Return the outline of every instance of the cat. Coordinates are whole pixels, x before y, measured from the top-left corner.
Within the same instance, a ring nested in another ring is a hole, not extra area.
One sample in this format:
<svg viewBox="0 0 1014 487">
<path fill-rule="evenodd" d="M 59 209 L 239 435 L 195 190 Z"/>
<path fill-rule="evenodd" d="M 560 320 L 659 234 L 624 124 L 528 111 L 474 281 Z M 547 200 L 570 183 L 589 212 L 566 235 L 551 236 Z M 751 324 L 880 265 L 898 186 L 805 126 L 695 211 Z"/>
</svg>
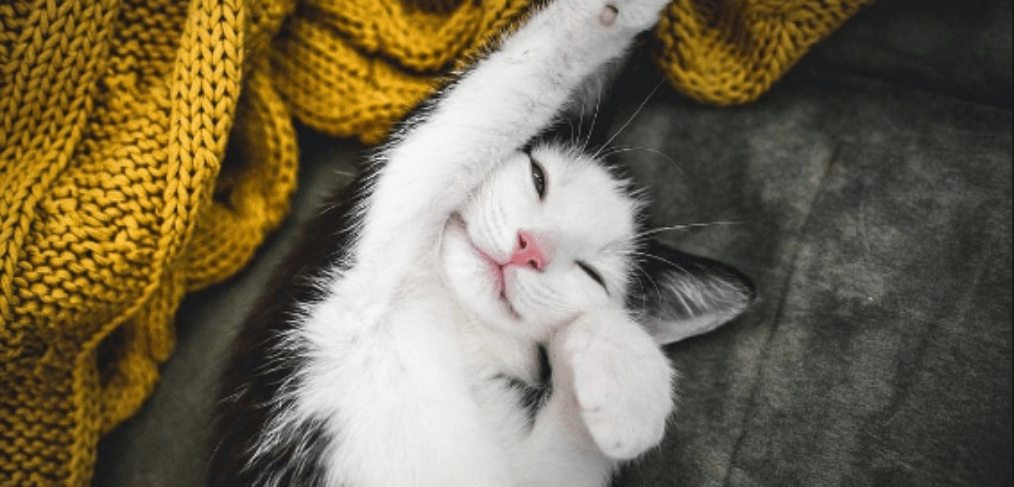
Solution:
<svg viewBox="0 0 1014 487">
<path fill-rule="evenodd" d="M 666 0 L 556 0 L 538 8 L 524 24 L 412 118 L 354 183 L 313 221 L 240 334 L 222 382 L 209 464 L 209 486 L 605 486 L 619 466 L 659 444 L 674 406 L 673 371 L 660 345 L 703 333 L 731 320 L 749 306 L 754 291 L 748 279 L 729 266 L 667 248 L 642 231 L 645 202 L 616 170 L 572 145 L 540 141 L 540 136 L 595 78 L 620 59 L 637 34 L 655 25 Z"/>
</svg>

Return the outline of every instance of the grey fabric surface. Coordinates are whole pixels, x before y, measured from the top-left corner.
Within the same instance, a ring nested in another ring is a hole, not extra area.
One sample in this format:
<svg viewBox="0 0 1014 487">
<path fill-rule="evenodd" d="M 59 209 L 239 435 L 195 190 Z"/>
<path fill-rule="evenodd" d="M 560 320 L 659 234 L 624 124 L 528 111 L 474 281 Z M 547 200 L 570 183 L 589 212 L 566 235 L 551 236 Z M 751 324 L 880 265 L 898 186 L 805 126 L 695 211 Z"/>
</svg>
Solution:
<svg viewBox="0 0 1014 487">
<path fill-rule="evenodd" d="M 881 0 L 843 25 L 830 41 L 821 44 L 807 56 L 806 64 L 820 64 L 835 70 L 887 81 L 964 100 L 1010 109 L 1012 92 L 1011 33 L 1012 4 L 1010 0 Z"/>
<path fill-rule="evenodd" d="M 680 170 L 663 158 L 628 152 L 643 181 L 652 183 L 661 224 L 739 222 L 669 235 L 677 246 L 735 264 L 756 279 L 762 298 L 749 315 L 711 335 L 671 347 L 670 355 L 682 373 L 680 409 L 664 447 L 631 471 L 626 485 L 1008 485 L 1011 477 L 1011 121 L 1010 112 L 874 82 L 817 82 L 807 75 L 785 81 L 765 102 L 745 108 L 719 111 L 695 106 L 674 96 L 659 97 L 637 117 L 643 128 L 620 138 L 621 145 L 654 147 L 675 157 Z"/>
<path fill-rule="evenodd" d="M 741 108 L 718 109 L 695 104 L 666 89 L 660 90 L 612 144 L 654 198 L 653 219 L 657 225 L 714 224 L 664 234 L 667 240 L 683 249 L 734 264 L 755 279 L 761 298 L 746 315 L 718 331 L 667 348 L 680 373 L 678 411 L 662 446 L 625 472 L 618 484 L 633 486 L 1011 485 L 1012 154 L 1010 2 L 924 2 L 884 0 L 855 18 L 838 35 L 819 47 L 757 103 Z M 304 131 L 301 185 L 293 218 L 269 241 L 250 268 L 223 285 L 188 298 L 178 318 L 179 345 L 154 396 L 138 416 L 103 440 L 95 483 L 100 486 L 182 486 L 203 485 L 204 445 L 217 375 L 229 342 L 271 271 L 328 187 L 345 182 L 363 148 L 355 143 L 331 140 Z M 621 78 L 613 103 L 618 113 L 610 126 L 619 129 L 657 82 L 657 73 L 637 65 Z"/>
</svg>

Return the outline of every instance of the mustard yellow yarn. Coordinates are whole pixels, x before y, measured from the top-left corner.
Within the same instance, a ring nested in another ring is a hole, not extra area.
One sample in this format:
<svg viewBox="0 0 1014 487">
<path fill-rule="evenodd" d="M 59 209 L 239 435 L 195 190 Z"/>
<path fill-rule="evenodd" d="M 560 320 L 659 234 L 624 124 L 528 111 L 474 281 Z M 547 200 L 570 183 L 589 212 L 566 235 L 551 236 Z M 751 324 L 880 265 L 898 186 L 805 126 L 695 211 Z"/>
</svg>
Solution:
<svg viewBox="0 0 1014 487">
<path fill-rule="evenodd" d="M 155 386 L 159 367 L 174 349 L 173 315 L 186 293 L 225 279 L 245 264 L 266 235 L 283 220 L 295 182 L 297 151 L 292 116 L 320 131 L 376 143 L 451 70 L 459 68 L 494 35 L 521 20 L 533 2 L 529 0 L 289 0 L 10 0 L 0 3 L 0 486 L 89 484 L 99 437 L 136 412 Z M 720 105 L 749 102 L 757 98 L 810 47 L 870 0 L 674 0 L 654 34 L 658 66 L 675 88 L 699 100 Z"/>
<path fill-rule="evenodd" d="M 659 44 L 655 54 L 657 64 L 671 85 L 683 93 L 700 101 L 722 106 L 747 103 L 755 100 L 798 61 L 814 44 L 828 36 L 840 25 L 872 0 L 672 0 L 654 33 Z"/>
<path fill-rule="evenodd" d="M 158 365 L 167 359 L 175 346 L 172 317 L 184 294 L 228 277 L 245 263 L 266 233 L 281 222 L 295 183 L 296 149 L 290 115 L 270 83 L 267 57 L 248 46 L 267 46 L 291 6 L 204 0 L 17 0 L 0 5 L 0 486 L 89 484 L 99 436 L 136 412 L 158 379 Z"/>
<path fill-rule="evenodd" d="M 441 1 L 357 0 L 338 2 L 327 0 L 304 0 L 296 17 L 290 19 L 283 34 L 276 43 L 273 60 L 277 70 L 277 86 L 297 117 L 312 128 L 334 135 L 355 136 L 368 143 L 380 143 L 395 123 L 437 87 L 437 79 L 484 45 L 490 37 L 520 19 L 532 2 L 528 0 Z"/>
</svg>

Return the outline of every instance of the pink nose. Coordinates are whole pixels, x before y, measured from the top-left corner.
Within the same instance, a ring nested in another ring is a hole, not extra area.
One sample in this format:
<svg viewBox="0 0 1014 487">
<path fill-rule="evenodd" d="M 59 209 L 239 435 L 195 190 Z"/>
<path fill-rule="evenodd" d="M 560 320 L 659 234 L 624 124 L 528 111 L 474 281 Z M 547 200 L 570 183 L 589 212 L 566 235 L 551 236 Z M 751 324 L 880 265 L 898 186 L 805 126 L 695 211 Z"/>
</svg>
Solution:
<svg viewBox="0 0 1014 487">
<path fill-rule="evenodd" d="M 518 240 L 510 261 L 511 264 L 522 266 L 528 266 L 541 271 L 549 264 L 549 259 L 545 242 L 541 241 L 536 235 L 523 230 L 518 232 Z"/>
</svg>

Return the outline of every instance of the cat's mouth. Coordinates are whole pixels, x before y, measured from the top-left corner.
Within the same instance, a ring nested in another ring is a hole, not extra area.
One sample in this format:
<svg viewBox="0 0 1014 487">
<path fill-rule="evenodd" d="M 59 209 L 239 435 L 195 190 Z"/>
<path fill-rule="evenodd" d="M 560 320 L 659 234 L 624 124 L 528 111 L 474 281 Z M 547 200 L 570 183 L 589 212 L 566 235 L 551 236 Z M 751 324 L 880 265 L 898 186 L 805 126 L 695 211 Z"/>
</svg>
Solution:
<svg viewBox="0 0 1014 487">
<path fill-rule="evenodd" d="M 502 304 L 506 312 L 513 318 L 520 319 L 520 317 L 506 293 L 506 286 L 504 270 L 505 265 L 498 262 L 485 251 L 473 242 L 468 233 L 468 224 L 460 214 L 456 212 L 451 215 L 450 220 L 454 223 L 460 225 L 463 230 L 464 235 L 476 256 L 480 258 L 486 266 L 488 273 L 494 284 L 494 293 L 496 293 L 498 301 Z"/>
<path fill-rule="evenodd" d="M 506 294 L 505 278 L 503 268 L 504 266 L 498 263 L 485 252 L 473 243 L 472 246 L 475 251 L 483 260 L 493 275 L 495 280 L 495 289 L 497 293 L 498 300 L 503 304 L 508 314 L 513 318 L 520 319 L 520 316 L 514 307 L 512 303 Z"/>
</svg>

